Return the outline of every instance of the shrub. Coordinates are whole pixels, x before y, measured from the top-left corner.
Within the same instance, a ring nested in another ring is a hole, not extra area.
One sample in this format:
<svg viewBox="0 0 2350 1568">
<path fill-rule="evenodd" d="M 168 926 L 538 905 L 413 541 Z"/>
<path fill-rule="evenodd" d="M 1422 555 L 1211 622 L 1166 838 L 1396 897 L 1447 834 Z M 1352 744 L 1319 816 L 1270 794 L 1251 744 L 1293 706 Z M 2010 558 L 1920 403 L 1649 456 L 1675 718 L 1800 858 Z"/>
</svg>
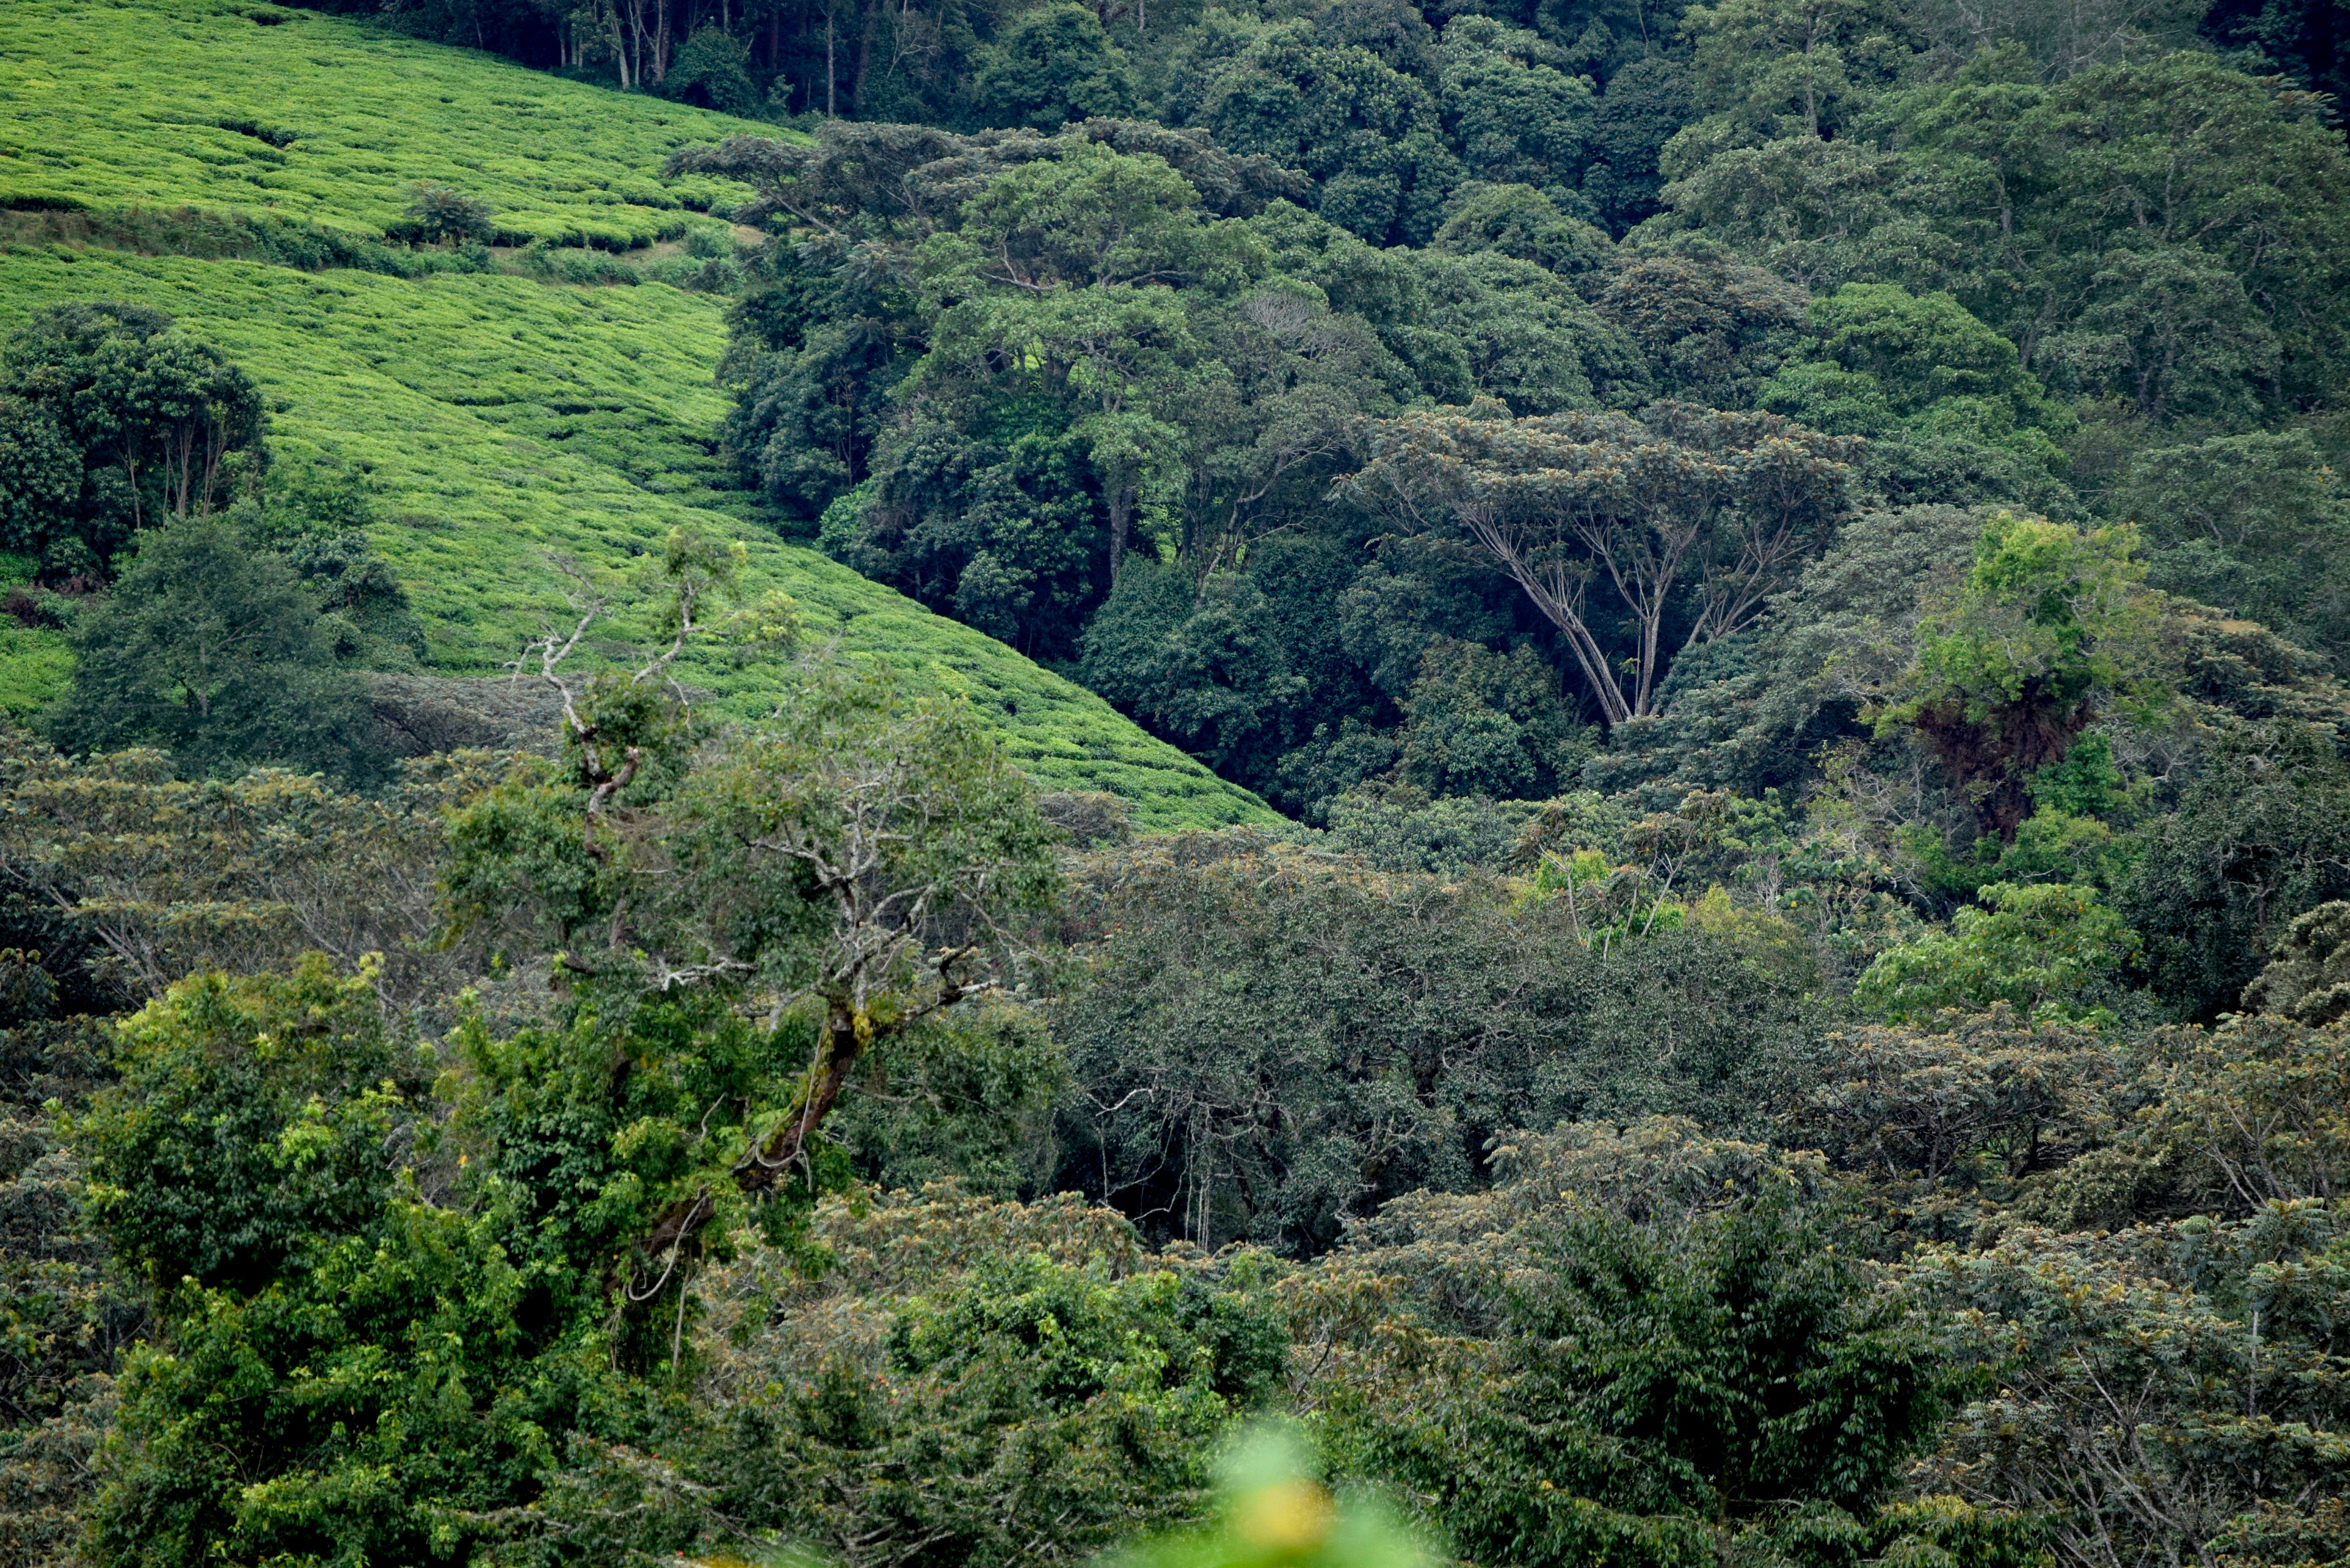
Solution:
<svg viewBox="0 0 2350 1568">
<path fill-rule="evenodd" d="M 2138 950 L 2139 940 L 2092 888 L 2066 884 L 2022 885 L 1994 882 L 1980 890 L 1983 906 L 1961 909 L 1947 929 L 1881 953 L 1861 977 L 1855 992 L 1860 1004 L 1896 1023 L 1929 1018 L 1943 1009 L 1980 1010 L 2002 1001 L 2028 1016 L 2066 1020 L 2094 1016 L 2097 993 L 2113 982 Z"/>
<path fill-rule="evenodd" d="M 493 209 L 487 202 L 436 182 L 420 182 L 412 186 L 412 199 L 406 210 L 408 235 L 429 242 L 452 244 L 471 240 L 486 240 L 494 234 Z"/>
<path fill-rule="evenodd" d="M 192 774 L 234 772 L 254 763 L 278 763 L 357 780 L 373 780 L 384 765 L 371 714 L 356 677 L 339 668 L 317 607 L 291 568 L 269 553 L 256 551 L 221 521 L 190 520 L 153 534 L 109 595 L 83 612 L 72 635 L 78 659 L 71 688 L 48 722 L 53 736 L 68 750 L 116 750 L 133 745 L 163 746 Z"/>
</svg>

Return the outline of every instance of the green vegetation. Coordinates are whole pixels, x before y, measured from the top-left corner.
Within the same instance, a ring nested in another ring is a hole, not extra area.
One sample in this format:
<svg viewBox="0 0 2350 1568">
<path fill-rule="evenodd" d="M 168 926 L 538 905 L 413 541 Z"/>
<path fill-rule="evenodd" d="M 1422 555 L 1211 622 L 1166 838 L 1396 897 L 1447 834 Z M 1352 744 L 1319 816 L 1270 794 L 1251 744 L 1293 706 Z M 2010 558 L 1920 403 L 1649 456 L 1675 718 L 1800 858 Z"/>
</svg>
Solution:
<svg viewBox="0 0 2350 1568">
<path fill-rule="evenodd" d="M 39 311 L 8 345 L 2 374 L 6 393 L 5 503 L 8 549 L 34 556 L 51 583 L 99 582 L 140 529 L 170 518 L 207 515 L 230 497 L 256 491 L 267 461 L 263 400 L 254 380 L 210 343 L 169 330 L 170 317 L 142 306 L 78 303 Z"/>
<path fill-rule="evenodd" d="M 1019 734 L 1014 754 L 1051 787 L 1110 791 L 1133 800 L 1144 822 L 1173 827 L 1263 818 L 1263 809 L 1169 747 L 1140 735 L 1103 703 L 983 638 L 931 615 L 806 550 L 775 543 L 754 523 L 709 509 L 729 504 L 705 435 L 724 407 L 707 378 L 722 342 L 718 312 L 706 299 L 658 286 L 576 292 L 509 277 L 451 275 L 406 281 L 344 271 L 314 275 L 265 265 L 51 249 L 8 255 L 5 326 L 43 304 L 95 298 L 140 298 L 223 348 L 255 377 L 270 406 L 271 439 L 284 468 L 362 474 L 380 518 L 369 535 L 409 588 L 435 668 L 489 673 L 510 662 L 546 617 L 563 614 L 562 579 L 543 558 L 551 550 L 616 566 L 655 548 L 680 525 L 751 545 L 753 581 L 796 598 L 812 633 L 861 654 L 881 654 L 946 690 L 967 695 Z M 773 676 L 713 663 L 693 674 L 731 712 L 756 713 L 773 698 Z M 62 665 L 52 653 L 38 666 L 54 681 Z"/>
<path fill-rule="evenodd" d="M 74 660 L 69 645 L 60 632 L 35 628 L 0 627 L 0 711 L 19 722 L 35 715 L 53 701 L 70 679 Z"/>
<path fill-rule="evenodd" d="M 311 9 L 131 3 L 0 13 L 12 165 L 78 180 L 0 208 L 0 1558 L 50 1568 L 2321 1568 L 2350 1558 L 2350 176 L 2338 9 L 2313 0 L 1935 4 L 1857 0 L 1288 0 L 1206 7 L 1026 0 L 311 0 Z"/>
<path fill-rule="evenodd" d="M 370 535 L 412 597 L 435 670 L 494 672 L 563 601 L 546 551 L 620 567 L 681 525 L 751 544 L 754 578 L 798 600 L 811 633 L 891 660 L 1003 718 L 1022 763 L 1051 787 L 1123 794 L 1148 826 L 1197 826 L 1271 818 L 1263 807 L 1064 681 L 806 551 L 775 545 L 743 509 L 709 447 L 724 404 L 708 385 L 724 335 L 713 303 L 663 288 L 577 292 L 498 276 L 442 271 L 409 280 L 36 244 L 5 254 L 0 327 L 13 331 L 34 308 L 69 301 L 125 298 L 163 310 L 252 373 L 269 402 L 273 445 L 292 468 L 363 474 L 379 518 Z M 182 206 L 292 218 L 368 240 L 407 223 L 419 182 L 438 182 L 493 206 L 498 240 L 621 249 L 671 238 L 744 192 L 725 182 L 659 177 L 671 150 L 739 128 L 690 106 L 623 99 L 313 14 L 192 1 L 161 7 L 11 6 L 0 43 L 21 64 L 0 171 L 0 206 L 87 205 L 102 245 L 122 209 Z M 12 629 L 5 699 L 13 712 L 37 711 L 62 689 L 68 661 L 55 632 Z M 255 230 L 137 218 L 118 244 L 234 256 L 255 254 Z M 694 674 L 730 712 L 758 712 L 774 689 L 758 672 L 715 666 Z M 137 117 L 100 111 L 126 92 L 140 99 Z M 396 251 L 359 258 L 385 271 L 406 265 Z M 296 132 L 281 148 L 250 130 Z"/>
<path fill-rule="evenodd" d="M 753 185 L 742 213 L 785 233 L 746 272 L 727 369 L 737 400 L 726 434 L 744 481 L 836 558 L 1041 657 L 1066 661 L 1124 710 L 1294 815 L 1320 825 L 1347 794 L 1402 784 L 1455 796 L 1556 791 L 1555 763 L 1429 770 L 1415 687 L 1432 651 L 1464 642 L 1508 658 L 1528 649 L 1619 754 L 1671 709 L 1752 701 L 1714 686 L 1806 564 L 1857 516 L 1919 504 L 2005 507 L 2034 516 L 1985 571 L 2065 573 L 2029 535 L 2087 527 L 2090 556 L 2158 538 L 2162 553 L 2126 570 L 2327 637 L 2341 379 L 2350 371 L 2340 214 L 2350 210 L 2350 154 L 2307 96 L 2197 51 L 2108 37 L 2120 57 L 2037 67 L 1960 36 L 1951 16 L 1761 5 L 1690 11 L 1669 47 L 1625 42 L 1615 19 L 1445 15 L 1348 0 L 1295 18 L 1226 16 L 1133 41 L 1134 109 L 1036 137 L 982 129 L 943 108 L 921 125 L 826 122 L 813 145 L 746 138 L 680 154 L 671 168 Z M 2063 666 L 2105 669 L 2128 638 L 2048 625 L 2030 670 L 1960 668 L 2015 627 L 1937 635 L 1936 693 L 1893 700 L 2002 838 L 2030 814 L 2023 785 L 2088 723 Z M 1651 201 L 1616 183 L 1607 92 L 1642 80 L 1628 54 L 1690 75 Z M 1482 697 L 1447 722 L 1498 735 L 1528 724 L 1528 702 Z M 1777 48 L 1826 75 L 1801 90 L 1752 58 Z M 1606 787 L 1617 763 L 1591 755 L 1579 782 Z M 1811 758 L 1787 755 L 1783 783 L 1817 778 Z M 1007 20 L 993 50 L 1043 36 Z"/>
<path fill-rule="evenodd" d="M 748 128 L 691 106 L 615 98 L 590 87 L 527 75 L 476 55 L 414 42 L 303 11 L 214 0 L 92 6 L 59 0 L 11 5 L 0 37 L 7 95 L 0 109 L 0 208 L 200 208 L 278 214 L 372 238 L 400 230 L 421 182 L 448 186 L 492 205 L 494 242 L 630 249 L 719 224 L 704 214 L 741 199 L 740 189 L 710 180 L 663 182 L 659 165 L 672 150 Z"/>
<path fill-rule="evenodd" d="M 213 518 L 185 519 L 149 540 L 107 596 L 78 617 L 74 638 L 78 657 L 71 691 L 51 718 L 51 732 L 72 749 L 108 751 L 157 745 L 194 772 L 240 771 L 256 762 L 286 764 L 361 782 L 380 774 L 382 757 L 360 684 L 350 671 L 337 668 L 333 636 L 291 566 Z"/>
<path fill-rule="evenodd" d="M 9 760 L 0 850 L 18 922 L 69 956 L 17 963 L 7 1042 L 72 1108 L 23 1106 L 9 1207 L 18 1334 L 147 1314 L 126 1349 L 11 1362 L 16 1426 L 0 1458 L 13 1538 L 100 1562 L 525 1560 L 816 1551 L 847 1562 L 945 1542 L 967 1563 L 1076 1563 L 1141 1535 L 1140 1563 L 1412 1563 L 1417 1530 L 1471 1562 L 1679 1567 L 1765 1555 L 1805 1568 L 1936 1554 L 2016 1568 L 2097 1539 L 2195 1549 L 2282 1568 L 2341 1543 L 2345 1251 L 2332 1208 L 2350 1174 L 2350 1057 L 2341 1022 L 2262 1015 L 2204 1030 L 2131 1008 L 2013 1010 L 2017 991 L 2070 1004 L 2114 919 L 2079 886 L 1984 888 L 1999 916 L 1955 922 L 1966 965 L 1929 1021 L 1863 1026 L 1818 978 L 1877 930 L 1865 822 L 1701 794 L 1662 814 L 1586 793 L 1522 824 L 1544 872 L 1438 882 L 1238 833 L 1147 839 L 1056 861 L 1030 790 L 965 710 L 819 658 L 773 722 L 723 729 L 688 713 L 655 657 L 634 674 L 573 672 L 551 645 L 570 736 L 560 758 L 434 759 L 372 798 L 278 773 L 189 784 L 147 753 L 76 760 L 21 743 Z M 728 637 L 741 562 L 681 540 L 661 557 L 677 639 Z M 2300 924 L 2263 984 L 2284 1007 L 2321 992 L 2345 905 Z M 1244 1444 L 1212 1497 L 1217 1452 L 1270 1412 L 1291 1414 L 1319 1463 Z M 94 1084 L 60 998 L 149 999 L 105 1033 Z"/>
</svg>

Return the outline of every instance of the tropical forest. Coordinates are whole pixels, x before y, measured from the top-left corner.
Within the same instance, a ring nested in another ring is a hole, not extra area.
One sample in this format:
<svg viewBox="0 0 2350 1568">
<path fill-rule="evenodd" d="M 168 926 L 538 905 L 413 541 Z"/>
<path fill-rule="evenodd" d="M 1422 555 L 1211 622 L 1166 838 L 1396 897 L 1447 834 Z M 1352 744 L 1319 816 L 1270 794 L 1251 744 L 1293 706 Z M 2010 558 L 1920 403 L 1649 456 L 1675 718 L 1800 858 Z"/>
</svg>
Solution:
<svg viewBox="0 0 2350 1568">
<path fill-rule="evenodd" d="M 0 0 L 0 1568 L 2350 1568 L 2350 8 L 2334 0 Z"/>
</svg>

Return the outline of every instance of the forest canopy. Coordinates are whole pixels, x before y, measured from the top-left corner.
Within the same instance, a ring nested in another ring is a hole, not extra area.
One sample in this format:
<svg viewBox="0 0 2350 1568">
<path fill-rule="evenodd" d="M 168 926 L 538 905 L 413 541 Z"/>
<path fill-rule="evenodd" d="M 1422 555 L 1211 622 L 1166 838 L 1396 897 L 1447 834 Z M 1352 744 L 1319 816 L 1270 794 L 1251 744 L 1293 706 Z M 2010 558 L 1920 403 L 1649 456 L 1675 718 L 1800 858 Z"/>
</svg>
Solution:
<svg viewBox="0 0 2350 1568">
<path fill-rule="evenodd" d="M 1859 7 L 1698 7 L 1633 45 L 1607 19 L 1421 13 L 1353 0 L 1305 18 L 1107 19 L 1129 88 L 1114 102 L 1065 105 L 1067 127 L 937 111 L 919 126 L 822 117 L 806 144 L 746 137 L 679 156 L 676 171 L 743 180 L 760 194 L 743 212 L 779 229 L 737 306 L 730 448 L 779 518 L 848 565 L 1080 677 L 1156 731 L 1315 824 L 1339 796 L 1400 784 L 1423 661 L 1461 642 L 1546 664 L 1570 719 L 1612 738 L 1754 644 L 1762 612 L 1852 514 L 1937 504 L 2138 526 L 2153 584 L 2272 626 L 2321 655 L 2334 649 L 2331 398 L 2342 353 L 2338 223 L 2350 178 L 2328 101 L 2264 58 L 2123 22 L 2087 54 L 2019 32 L 1992 46 L 1935 16 Z M 1658 72 L 1676 74 L 1670 122 L 1619 158 L 1610 95 L 1649 92 Z M 1535 795 L 1522 769 L 1444 774 L 1438 797 Z M 1524 726 L 1529 712 L 1482 702 L 1490 724 Z"/>
</svg>

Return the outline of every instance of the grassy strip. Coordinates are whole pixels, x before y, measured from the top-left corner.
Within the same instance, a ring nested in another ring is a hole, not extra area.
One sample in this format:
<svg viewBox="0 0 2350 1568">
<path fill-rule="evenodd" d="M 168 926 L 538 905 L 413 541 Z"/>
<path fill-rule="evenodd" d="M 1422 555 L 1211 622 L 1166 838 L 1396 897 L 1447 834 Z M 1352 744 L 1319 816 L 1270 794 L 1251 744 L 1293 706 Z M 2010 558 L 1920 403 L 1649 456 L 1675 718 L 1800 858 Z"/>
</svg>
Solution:
<svg viewBox="0 0 2350 1568">
<path fill-rule="evenodd" d="M 0 206 L 26 211 L 189 207 L 267 213 L 376 238 L 400 222 L 413 181 L 441 181 L 494 202 L 501 244 L 583 244 L 620 251 L 678 236 L 745 193 L 729 182 L 696 178 L 664 184 L 657 172 L 670 151 L 746 130 L 782 135 L 775 127 L 530 72 L 481 55 L 390 36 L 336 17 L 233 0 L 9 0 L 0 6 Z"/>
<path fill-rule="evenodd" d="M 43 303 L 75 298 L 127 298 L 160 306 L 222 346 L 260 380 L 273 408 L 273 443 L 284 462 L 362 469 L 382 493 L 378 543 L 411 588 L 439 669 L 494 671 L 562 604 L 546 552 L 623 566 L 681 525 L 745 540 L 756 584 L 793 594 L 817 636 L 837 638 L 851 656 L 882 656 L 938 688 L 965 694 L 998 720 L 1011 752 L 1046 787 L 1108 790 L 1136 803 L 1142 826 L 1170 828 L 1274 818 L 1261 803 L 1137 728 L 1101 701 L 995 642 L 805 549 L 784 545 L 720 510 L 734 503 L 709 439 L 724 402 L 710 374 L 724 338 L 720 301 L 653 284 L 629 289 L 570 289 L 505 275 L 446 274 L 406 280 L 352 271 L 306 273 L 266 265 L 45 246 L 0 253 L 0 329 Z M 704 662 L 691 676 L 728 711 L 749 717 L 772 700 L 773 672 Z"/>
<path fill-rule="evenodd" d="M 62 693 L 70 679 L 74 659 L 61 632 L 0 624 L 0 716 L 17 719 L 29 718 Z"/>
</svg>

